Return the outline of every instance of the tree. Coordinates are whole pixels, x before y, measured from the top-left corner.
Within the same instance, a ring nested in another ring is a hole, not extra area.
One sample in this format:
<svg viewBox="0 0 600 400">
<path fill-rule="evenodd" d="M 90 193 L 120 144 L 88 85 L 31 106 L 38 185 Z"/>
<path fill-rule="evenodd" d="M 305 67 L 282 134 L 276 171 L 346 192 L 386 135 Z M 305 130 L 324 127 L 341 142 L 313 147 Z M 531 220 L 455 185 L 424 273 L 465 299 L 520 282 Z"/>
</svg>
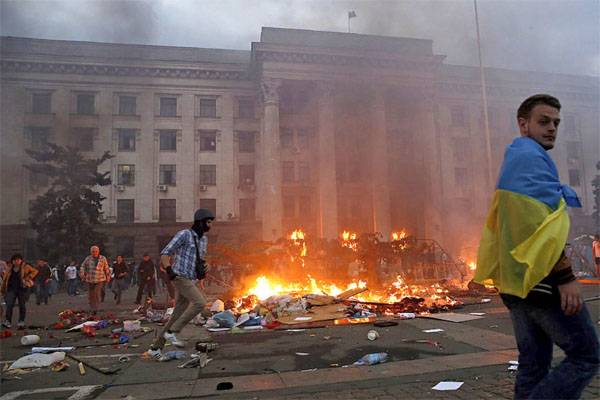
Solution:
<svg viewBox="0 0 600 400">
<path fill-rule="evenodd" d="M 594 204 L 592 216 L 595 223 L 595 227 L 596 233 L 600 231 L 600 161 L 596 164 L 596 168 L 598 172 L 594 178 L 592 182 L 594 199 Z"/>
<path fill-rule="evenodd" d="M 102 201 L 106 198 L 96 191 L 97 187 L 111 185 L 110 172 L 98 172 L 99 166 L 113 157 L 107 150 L 99 159 L 87 159 L 76 149 L 69 146 L 63 147 L 49 142 L 46 149 L 39 151 L 27 150 L 28 155 L 36 162 L 26 166 L 32 172 L 48 176 L 50 185 L 48 191 L 34 200 L 30 212 L 30 227 L 37 232 L 36 245 L 48 260 L 52 262 L 62 261 L 69 257 L 81 257 L 87 254 L 90 245 L 95 244 L 102 246 L 105 240 L 104 235 L 96 230 L 100 222 L 102 211 Z"/>
</svg>

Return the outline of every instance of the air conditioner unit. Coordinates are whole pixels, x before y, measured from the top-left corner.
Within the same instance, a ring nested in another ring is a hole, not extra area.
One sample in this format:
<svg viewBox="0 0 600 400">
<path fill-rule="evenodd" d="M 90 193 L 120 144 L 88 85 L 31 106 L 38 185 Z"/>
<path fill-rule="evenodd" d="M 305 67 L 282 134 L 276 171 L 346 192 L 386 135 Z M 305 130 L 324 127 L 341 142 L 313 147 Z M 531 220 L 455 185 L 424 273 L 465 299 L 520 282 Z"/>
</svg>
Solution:
<svg viewBox="0 0 600 400">
<path fill-rule="evenodd" d="M 200 185 L 199 188 L 200 191 L 206 191 L 208 190 L 208 186 L 204 185 Z"/>
<path fill-rule="evenodd" d="M 118 192 L 122 192 L 125 191 L 125 186 L 123 185 L 116 185 L 116 189 Z"/>
<path fill-rule="evenodd" d="M 168 186 L 166 185 L 157 185 L 158 192 L 159 191 L 160 191 L 164 192 L 168 190 Z"/>
</svg>

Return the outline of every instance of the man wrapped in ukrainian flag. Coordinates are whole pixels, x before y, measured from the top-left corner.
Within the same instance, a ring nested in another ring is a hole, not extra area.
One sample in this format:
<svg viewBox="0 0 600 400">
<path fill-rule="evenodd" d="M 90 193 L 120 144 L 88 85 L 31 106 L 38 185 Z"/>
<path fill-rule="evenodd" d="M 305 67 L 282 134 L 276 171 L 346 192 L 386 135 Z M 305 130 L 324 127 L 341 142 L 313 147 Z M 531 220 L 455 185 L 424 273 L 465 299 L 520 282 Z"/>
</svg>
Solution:
<svg viewBox="0 0 600 400">
<path fill-rule="evenodd" d="M 583 301 L 569 261 L 564 252 L 570 225 L 567 207 L 582 207 L 573 189 L 560 183 L 557 168 L 547 152 L 554 147 L 558 131 L 561 105 L 558 99 L 549 95 L 539 94 L 527 98 L 518 109 L 517 118 L 520 134 L 507 148 L 490 211 L 485 224 L 479 249 L 475 282 L 493 284 L 499 291 L 504 303 L 510 311 L 519 352 L 519 365 L 515 388 L 515 399 L 577 399 L 600 368 L 600 347 L 594 325 Z M 551 368 L 553 344 L 558 345 L 567 355 L 556 368 Z"/>
</svg>

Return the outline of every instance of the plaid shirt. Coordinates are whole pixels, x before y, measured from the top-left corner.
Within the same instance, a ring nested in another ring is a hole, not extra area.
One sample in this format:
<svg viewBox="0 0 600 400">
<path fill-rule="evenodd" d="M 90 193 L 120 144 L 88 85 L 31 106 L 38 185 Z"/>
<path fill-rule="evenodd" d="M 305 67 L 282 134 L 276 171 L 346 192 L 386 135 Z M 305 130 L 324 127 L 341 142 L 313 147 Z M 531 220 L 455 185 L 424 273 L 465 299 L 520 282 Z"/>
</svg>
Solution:
<svg viewBox="0 0 600 400">
<path fill-rule="evenodd" d="M 82 263 L 80 273 L 83 281 L 90 283 L 95 283 L 104 282 L 109 280 L 110 272 L 109 266 L 107 261 L 105 257 L 101 255 L 98 258 L 98 262 L 96 263 L 93 256 L 89 255 Z"/>
<path fill-rule="evenodd" d="M 190 229 L 186 229 L 178 232 L 165 247 L 161 252 L 161 255 L 171 255 L 175 254 L 174 262 L 172 267 L 175 274 L 193 280 L 197 278 L 195 270 L 196 260 L 196 250 L 194 237 L 198 243 L 198 252 L 201 259 L 204 259 L 207 251 L 207 238 L 204 234 L 200 239 L 194 231 Z"/>
</svg>

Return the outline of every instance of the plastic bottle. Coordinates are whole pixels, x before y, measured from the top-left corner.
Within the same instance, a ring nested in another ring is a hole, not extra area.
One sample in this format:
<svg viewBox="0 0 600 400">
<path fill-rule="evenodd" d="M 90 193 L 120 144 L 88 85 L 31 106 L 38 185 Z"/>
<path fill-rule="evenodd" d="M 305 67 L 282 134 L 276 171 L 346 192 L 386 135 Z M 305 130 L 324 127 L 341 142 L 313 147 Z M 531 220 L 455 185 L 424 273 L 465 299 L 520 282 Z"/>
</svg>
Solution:
<svg viewBox="0 0 600 400">
<path fill-rule="evenodd" d="M 374 353 L 368 354 L 362 357 L 357 361 L 353 364 L 356 365 L 372 365 L 384 362 L 388 359 L 388 354 L 384 352 L 381 353 Z"/>
<path fill-rule="evenodd" d="M 166 361 L 182 359 L 187 357 L 187 353 L 184 351 L 167 351 L 169 352 L 165 352 L 160 358 L 159 361 Z"/>
</svg>

